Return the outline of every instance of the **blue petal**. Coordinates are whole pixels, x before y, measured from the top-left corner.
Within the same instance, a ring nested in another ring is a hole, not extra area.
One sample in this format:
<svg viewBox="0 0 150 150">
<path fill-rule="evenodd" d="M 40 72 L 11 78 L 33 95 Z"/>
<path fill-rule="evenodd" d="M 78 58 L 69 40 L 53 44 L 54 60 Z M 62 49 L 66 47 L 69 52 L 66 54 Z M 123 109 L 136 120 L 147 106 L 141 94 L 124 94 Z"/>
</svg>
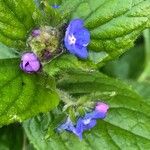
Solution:
<svg viewBox="0 0 150 150">
<path fill-rule="evenodd" d="M 76 129 L 76 133 L 75 134 L 80 138 L 78 139 L 82 140 L 82 135 L 85 130 L 88 130 L 92 128 L 96 125 L 96 120 L 89 120 L 91 121 L 87 124 L 84 124 L 84 122 L 85 120 L 81 118 L 79 118 L 77 122 Z"/>
<path fill-rule="evenodd" d="M 88 53 L 87 48 L 79 45 L 75 45 L 74 48 L 74 54 L 80 58 L 85 59 L 88 57 Z"/>
<path fill-rule="evenodd" d="M 83 46 L 85 45 L 85 48 L 87 46 L 90 41 L 90 32 L 85 28 L 83 28 L 81 29 L 77 32 L 74 34 L 76 38 L 77 39 L 76 44 Z"/>
<path fill-rule="evenodd" d="M 65 41 L 63 42 L 65 42 L 65 46 L 70 53 L 75 55 L 80 58 L 85 59 L 88 57 L 88 52 L 86 47 L 82 46 L 75 44 L 77 45 L 70 45 L 65 37 Z"/>
<path fill-rule="evenodd" d="M 78 134 L 83 132 L 83 119 L 81 118 L 79 118 L 76 125 L 76 133 L 78 133 Z"/>
<path fill-rule="evenodd" d="M 70 22 L 68 27 L 67 30 L 69 30 L 69 33 L 74 34 L 74 33 L 82 28 L 83 28 L 84 24 L 84 21 L 81 19 L 75 19 Z"/>
<path fill-rule="evenodd" d="M 86 114 L 84 118 L 86 119 L 90 118 L 91 119 L 104 119 L 106 117 L 106 113 L 96 111 L 92 111 L 94 112 L 88 113 Z"/>
<path fill-rule="evenodd" d="M 83 124 L 82 120 L 83 122 L 82 118 L 79 118 L 76 125 L 76 135 L 80 138 L 78 139 L 82 140 L 82 134 L 84 130 L 83 129 Z"/>
<path fill-rule="evenodd" d="M 65 130 L 69 131 L 74 133 L 76 129 L 75 128 L 71 120 L 70 119 L 69 117 L 66 122 L 58 127 L 57 129 L 58 131 Z"/>
<path fill-rule="evenodd" d="M 94 119 L 92 119 L 89 124 L 83 126 L 84 131 L 85 130 L 88 130 L 92 128 L 96 125 L 96 120 Z"/>
</svg>

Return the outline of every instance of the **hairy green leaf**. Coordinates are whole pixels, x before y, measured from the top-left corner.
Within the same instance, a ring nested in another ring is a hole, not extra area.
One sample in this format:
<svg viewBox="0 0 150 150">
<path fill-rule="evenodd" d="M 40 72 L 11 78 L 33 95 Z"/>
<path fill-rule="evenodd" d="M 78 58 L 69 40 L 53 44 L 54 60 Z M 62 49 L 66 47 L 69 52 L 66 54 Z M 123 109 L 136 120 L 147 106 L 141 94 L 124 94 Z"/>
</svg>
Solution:
<svg viewBox="0 0 150 150">
<path fill-rule="evenodd" d="M 80 4 L 76 9 L 77 10 L 72 13 L 72 18 L 80 18 L 84 19 L 90 14 L 91 10 L 90 6 L 89 6 L 88 2 L 84 2 Z"/>
<path fill-rule="evenodd" d="M 57 74 L 58 73 L 63 70 L 63 71 L 68 69 L 70 68 L 74 68 L 78 67 L 77 68 L 79 67 L 77 58 L 71 55 L 63 55 L 58 58 L 53 60 L 44 67 L 44 71 L 50 75 L 52 75 L 52 76 Z"/>
<path fill-rule="evenodd" d="M 60 8 L 59 9 L 60 14 L 61 14 L 63 19 L 67 19 L 67 20 L 71 18 L 71 15 L 81 3 L 86 2 L 86 0 L 73 0 L 75 1 L 69 0 L 63 0 Z"/>
<path fill-rule="evenodd" d="M 0 114 L 0 125 L 3 125 L 18 121 L 20 122 L 28 118 L 36 115 L 41 112 L 46 112 L 56 107 L 57 106 L 59 101 L 58 96 L 55 90 L 55 84 L 53 79 L 43 74 L 26 74 L 19 69 L 19 65 L 18 60 L 14 59 L 10 60 L 6 60 L 0 61 Z"/>
<path fill-rule="evenodd" d="M 74 69 L 78 69 L 76 68 L 80 69 L 85 70 L 95 69 L 97 67 L 91 62 L 83 60 L 85 61 L 78 60 L 75 56 L 68 54 L 64 54 L 66 55 L 61 55 L 61 56 L 53 60 L 44 66 L 44 71 L 51 76 L 57 75 L 57 74 L 62 72 L 62 73 L 66 70 L 67 70 L 71 68 Z"/>
<path fill-rule="evenodd" d="M 139 82 L 133 81 L 131 82 L 130 80 L 130 83 L 135 90 L 144 98 L 145 102 L 150 104 L 150 83 L 148 82 Z"/>
<path fill-rule="evenodd" d="M 58 8 L 57 9 L 52 7 L 55 5 L 61 6 L 59 5 L 61 5 L 61 1 L 59 0 L 58 1 L 54 0 L 46 0 L 48 1 L 43 0 L 42 1 L 38 3 L 39 7 L 41 10 L 43 14 L 42 20 L 42 24 L 46 25 L 50 26 L 49 25 L 54 27 L 59 26 L 60 23 L 61 25 L 62 18 L 62 14 L 59 13 Z"/>
<path fill-rule="evenodd" d="M 41 16 L 41 15 L 36 6 L 33 0 L 27 1 L 29 0 L 0 0 L 0 42 L 1 42 L 8 46 L 12 47 L 23 48 L 25 47 L 25 43 L 26 37 L 29 31 L 39 23 Z"/>
<path fill-rule="evenodd" d="M 148 0 L 139 0 L 135 1 L 129 0 L 125 1 L 119 0 L 104 0 L 106 1 L 102 1 L 101 5 L 86 18 L 85 23 L 87 28 L 90 29 L 92 38 L 89 48 L 90 50 L 97 51 L 104 51 L 108 53 L 108 57 L 103 61 L 107 61 L 114 58 L 118 57 L 128 49 L 134 45 L 135 40 L 142 31 L 143 30 L 148 27 L 148 23 L 150 22 L 149 15 L 150 17 L 150 1 Z"/>
<path fill-rule="evenodd" d="M 102 74 L 97 72 L 87 73 L 80 71 L 76 72 L 71 71 L 63 75 L 61 73 L 61 78 L 58 82 L 57 88 L 58 87 L 76 97 L 83 94 L 89 95 L 89 94 L 93 93 L 93 99 L 94 101 L 94 93 L 95 95 L 96 102 L 97 100 L 106 102 L 110 107 L 107 117 L 102 121 L 98 121 L 97 125 L 92 130 L 84 132 L 83 140 L 81 141 L 73 134 L 69 132 L 58 133 L 50 126 L 54 123 L 54 118 L 49 114 L 32 119 L 25 122 L 24 125 L 25 130 L 28 137 L 37 150 L 53 149 L 57 150 L 61 149 L 63 150 L 70 149 L 68 150 L 83 149 L 91 150 L 93 149 L 97 149 L 101 150 L 106 149 L 112 149 L 116 150 L 119 149 L 123 150 L 130 149 L 138 149 L 142 150 L 149 149 L 150 143 L 150 117 L 149 113 L 150 105 L 147 103 L 135 92 L 131 88 L 119 81 L 108 77 Z M 104 99 L 103 94 L 110 96 Z M 98 97 L 97 93 L 101 93 Z"/>
</svg>

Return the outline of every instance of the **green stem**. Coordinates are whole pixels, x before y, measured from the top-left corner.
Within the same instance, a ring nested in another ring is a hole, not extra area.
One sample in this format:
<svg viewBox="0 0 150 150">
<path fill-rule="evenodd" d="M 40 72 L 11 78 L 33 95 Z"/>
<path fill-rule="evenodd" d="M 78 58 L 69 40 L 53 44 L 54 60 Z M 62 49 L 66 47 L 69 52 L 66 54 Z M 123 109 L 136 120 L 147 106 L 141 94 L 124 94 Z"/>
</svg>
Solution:
<svg viewBox="0 0 150 150">
<path fill-rule="evenodd" d="M 74 98 L 72 97 L 67 93 L 61 90 L 57 89 L 58 94 L 59 92 L 60 99 L 65 103 L 65 107 L 64 105 L 63 111 L 64 111 L 68 109 L 68 107 L 73 106 L 77 105 L 76 104 L 76 102 Z"/>
<path fill-rule="evenodd" d="M 27 145 L 27 138 L 24 132 L 23 137 L 23 143 L 22 150 L 27 150 L 26 143 Z"/>
<path fill-rule="evenodd" d="M 147 29 L 143 32 L 145 43 L 145 56 L 146 54 L 145 63 L 145 68 L 143 72 L 139 78 L 138 81 L 150 81 L 150 30 L 148 29 Z"/>
</svg>

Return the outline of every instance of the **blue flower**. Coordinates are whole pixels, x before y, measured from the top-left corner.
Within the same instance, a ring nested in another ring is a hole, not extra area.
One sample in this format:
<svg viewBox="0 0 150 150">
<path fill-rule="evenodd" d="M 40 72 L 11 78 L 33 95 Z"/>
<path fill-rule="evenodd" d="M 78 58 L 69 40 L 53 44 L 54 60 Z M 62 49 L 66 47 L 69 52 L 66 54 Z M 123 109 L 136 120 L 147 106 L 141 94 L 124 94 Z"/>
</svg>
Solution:
<svg viewBox="0 0 150 150">
<path fill-rule="evenodd" d="M 75 127 L 75 124 L 74 126 L 70 118 L 68 116 L 68 118 L 65 123 L 61 124 L 57 129 L 57 131 L 61 132 L 61 131 L 65 130 L 73 133 L 77 136 L 78 136 L 81 141 L 82 139 L 82 133 L 86 130 L 88 130 L 92 128 L 96 125 L 96 120 L 90 119 L 79 118 Z"/>
<path fill-rule="evenodd" d="M 65 46 L 70 53 L 75 55 L 80 58 L 83 58 L 84 59 L 88 57 L 88 54 L 87 47 L 90 41 L 90 32 L 84 27 L 84 23 L 83 20 L 79 19 L 76 19 L 72 20 L 67 28 L 65 35 L 64 42 Z"/>
<path fill-rule="evenodd" d="M 78 139 L 82 140 L 82 133 L 86 130 L 88 130 L 92 128 L 96 125 L 96 120 L 92 119 L 88 118 L 90 119 L 80 118 L 79 118 L 77 122 L 76 129 L 76 133 L 75 134 L 80 138 Z"/>
<path fill-rule="evenodd" d="M 56 9 L 59 8 L 60 8 L 60 6 L 56 4 L 52 5 L 52 7 Z"/>
<path fill-rule="evenodd" d="M 92 128 L 96 125 L 96 120 L 99 119 L 104 119 L 106 116 L 107 112 L 109 108 L 107 104 L 99 102 L 98 104 L 97 102 L 97 104 L 94 111 L 91 112 L 86 114 L 83 118 L 79 118 L 77 122 L 76 129 L 76 133 L 75 133 L 80 139 L 81 141 L 82 139 L 82 135 L 85 130 L 88 130 Z"/>
<path fill-rule="evenodd" d="M 66 130 L 72 132 L 76 134 L 76 130 L 70 118 L 68 117 L 65 123 L 64 123 L 57 128 L 57 131 L 61 132 L 62 130 Z"/>
<path fill-rule="evenodd" d="M 104 119 L 106 117 L 106 113 L 97 111 L 97 110 L 92 111 L 94 112 L 88 113 L 86 114 L 84 118 L 87 119 L 91 118 L 92 119 Z"/>
<path fill-rule="evenodd" d="M 107 104 L 103 103 L 100 102 L 99 104 L 98 102 L 95 108 L 95 110 L 90 113 L 87 113 L 84 117 L 80 117 L 77 121 L 76 126 L 71 122 L 70 118 L 66 119 L 68 120 L 58 128 L 59 131 L 64 130 L 66 130 L 72 132 L 77 136 L 78 136 L 81 141 L 82 139 L 82 135 L 84 131 L 89 130 L 95 126 L 97 122 L 97 119 L 104 119 L 106 116 L 107 112 L 109 108 Z"/>
</svg>

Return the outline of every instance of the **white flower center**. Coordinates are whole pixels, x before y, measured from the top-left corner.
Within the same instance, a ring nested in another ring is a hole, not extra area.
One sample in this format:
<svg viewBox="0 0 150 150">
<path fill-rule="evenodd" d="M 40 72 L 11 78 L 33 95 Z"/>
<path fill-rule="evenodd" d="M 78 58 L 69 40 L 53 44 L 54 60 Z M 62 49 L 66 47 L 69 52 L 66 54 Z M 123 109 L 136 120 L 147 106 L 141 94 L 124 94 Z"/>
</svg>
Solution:
<svg viewBox="0 0 150 150">
<path fill-rule="evenodd" d="M 69 44 L 72 45 L 74 45 L 76 43 L 76 39 L 73 34 L 71 35 L 69 35 L 68 40 L 69 40 Z"/>
<path fill-rule="evenodd" d="M 83 121 L 84 125 L 86 125 L 90 123 L 91 119 L 84 119 Z"/>
</svg>

